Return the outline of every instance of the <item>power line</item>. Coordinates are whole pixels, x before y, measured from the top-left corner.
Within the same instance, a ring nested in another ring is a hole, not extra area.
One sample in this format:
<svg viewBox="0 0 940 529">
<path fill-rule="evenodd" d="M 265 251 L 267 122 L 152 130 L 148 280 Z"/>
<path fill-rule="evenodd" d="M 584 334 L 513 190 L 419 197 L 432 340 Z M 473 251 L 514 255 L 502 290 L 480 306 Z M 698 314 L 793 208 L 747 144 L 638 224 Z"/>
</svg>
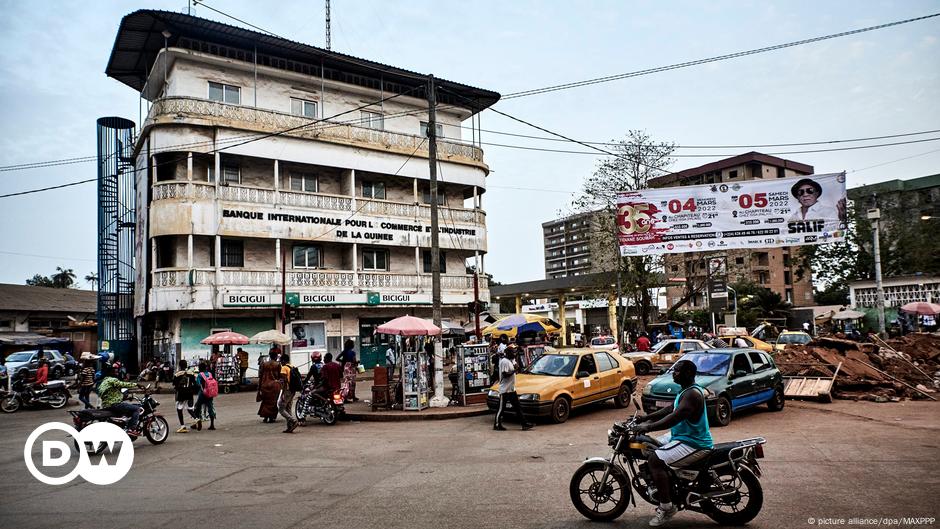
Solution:
<svg viewBox="0 0 940 529">
<path fill-rule="evenodd" d="M 419 87 L 415 87 L 405 92 L 396 94 L 384 98 L 378 101 L 365 104 L 358 107 L 341 112 L 328 118 L 318 119 L 314 119 L 307 123 L 272 133 L 267 133 L 235 144 L 217 148 L 209 151 L 204 154 L 214 154 L 230 148 L 240 146 L 270 137 L 278 136 L 338 117 L 367 108 L 415 91 Z M 0 198 L 4 198 L 35 193 L 97 181 L 97 178 L 95 178 L 48 187 L 0 195 Z M 140 169 L 134 169 L 134 173 L 168 164 L 176 164 L 186 159 L 186 157 L 181 157 L 174 160 L 170 160 Z M 221 175 L 215 175 L 216 178 L 221 178 Z"/>
<path fill-rule="evenodd" d="M 924 20 L 940 16 L 940 12 L 923 16 L 822 36 L 750 50 L 738 52 L 664 66 L 567 83 L 516 92 L 503 95 L 502 99 L 504 100 L 541 94 L 635 77 L 668 71 L 767 52 L 857 34 Z"/>
<path fill-rule="evenodd" d="M 51 259 L 58 260 L 75 260 L 82 261 L 97 262 L 97 259 L 79 258 L 75 257 L 53 256 L 24 253 L 4 251 L 0 251 L 0 254 L 20 256 L 30 257 Z"/>
</svg>

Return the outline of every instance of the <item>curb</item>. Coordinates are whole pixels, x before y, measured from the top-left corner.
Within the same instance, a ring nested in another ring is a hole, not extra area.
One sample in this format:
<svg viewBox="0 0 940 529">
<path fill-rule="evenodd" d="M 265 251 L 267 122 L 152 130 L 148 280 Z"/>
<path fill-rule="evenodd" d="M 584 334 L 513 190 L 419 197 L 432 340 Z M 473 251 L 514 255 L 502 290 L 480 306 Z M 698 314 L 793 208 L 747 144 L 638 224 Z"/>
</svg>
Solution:
<svg viewBox="0 0 940 529">
<path fill-rule="evenodd" d="M 480 409 L 470 409 L 444 413 L 400 412 L 401 411 L 389 412 L 345 412 L 344 416 L 346 420 L 354 420 L 364 422 L 397 422 L 414 421 L 445 420 L 472 417 L 485 415 L 492 412 L 485 406 Z"/>
</svg>

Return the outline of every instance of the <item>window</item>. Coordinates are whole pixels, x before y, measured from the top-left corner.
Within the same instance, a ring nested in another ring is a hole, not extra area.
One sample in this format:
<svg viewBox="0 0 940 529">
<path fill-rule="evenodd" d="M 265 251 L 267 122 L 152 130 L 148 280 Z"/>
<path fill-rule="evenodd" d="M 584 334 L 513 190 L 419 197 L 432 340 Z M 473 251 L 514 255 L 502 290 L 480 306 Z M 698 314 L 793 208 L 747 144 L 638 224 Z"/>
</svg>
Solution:
<svg viewBox="0 0 940 529">
<path fill-rule="evenodd" d="M 290 190 L 295 191 L 314 193 L 318 191 L 318 178 L 316 175 L 308 173 L 290 173 Z"/>
<path fill-rule="evenodd" d="M 678 273 L 678 265 L 672 265 L 671 268 L 671 272 L 674 273 Z"/>
<path fill-rule="evenodd" d="M 786 176 L 785 173 L 785 169 L 782 167 L 778 167 L 777 170 L 777 178 L 783 178 Z"/>
<path fill-rule="evenodd" d="M 730 170 L 728 174 L 728 178 L 731 179 L 737 178 L 738 174 L 738 171 L 736 170 Z"/>
<path fill-rule="evenodd" d="M 695 342 L 682 342 L 680 348 L 682 352 L 695 351 L 699 350 L 701 346 Z"/>
<path fill-rule="evenodd" d="M 374 182 L 364 181 L 362 184 L 362 197 L 366 198 L 379 199 L 383 200 L 386 198 L 385 185 L 383 182 Z"/>
<path fill-rule="evenodd" d="M 376 249 L 363 249 L 363 270 L 370 271 L 387 271 L 389 267 L 388 257 L 388 253 L 386 250 Z"/>
<path fill-rule="evenodd" d="M 751 366 L 749 362 L 745 353 L 738 353 L 734 358 L 732 372 L 736 373 L 739 371 L 743 371 L 748 374 L 752 372 Z"/>
<path fill-rule="evenodd" d="M 611 365 L 611 369 L 619 369 L 620 367 L 619 361 L 618 361 L 614 358 L 608 353 L 600 353 L 599 355 L 607 358 Z"/>
<path fill-rule="evenodd" d="M 439 123 L 435 123 L 435 135 L 437 139 L 444 138 L 443 125 Z M 428 137 L 428 122 L 422 121 L 420 124 L 420 137 Z"/>
<path fill-rule="evenodd" d="M 784 283 L 788 285 L 791 284 L 791 272 L 789 271 L 784 271 Z"/>
<path fill-rule="evenodd" d="M 438 205 L 446 205 L 444 187 L 439 184 L 437 197 Z M 422 197 L 423 203 L 427 204 L 431 204 L 430 188 L 428 188 L 423 191 Z"/>
<path fill-rule="evenodd" d="M 592 354 L 587 354 L 582 357 L 579 365 L 578 372 L 586 371 L 589 375 L 597 373 L 596 363 L 595 362 Z"/>
<path fill-rule="evenodd" d="M 234 164 L 222 164 L 222 178 L 220 184 L 225 185 L 240 184 L 240 169 L 238 165 Z"/>
<path fill-rule="evenodd" d="M 361 111 L 361 126 L 376 130 L 384 130 L 384 116 L 380 113 L 365 111 Z"/>
<path fill-rule="evenodd" d="M 230 239 L 222 239 L 221 244 L 221 266 L 226 267 L 244 267 L 244 254 L 243 241 Z"/>
<path fill-rule="evenodd" d="M 0 320 L 0 331 L 9 331 L 13 330 L 13 320 Z"/>
<path fill-rule="evenodd" d="M 208 97 L 211 100 L 235 105 L 240 104 L 240 87 L 236 86 L 213 82 L 209 82 Z"/>
<path fill-rule="evenodd" d="M 755 372 L 759 372 L 763 370 L 768 369 L 771 367 L 768 360 L 761 353 L 757 352 L 748 353 Z"/>
<path fill-rule="evenodd" d="M 596 356 L 597 365 L 601 371 L 606 371 L 614 369 L 614 366 L 611 361 L 610 357 L 607 354 L 599 353 Z"/>
<path fill-rule="evenodd" d="M 735 259 L 735 263 L 738 265 L 743 265 L 744 263 L 744 258 L 742 257 L 736 257 Z"/>
<path fill-rule="evenodd" d="M 298 245 L 293 247 L 293 268 L 321 268 L 321 250 L 319 246 L 303 245 Z"/>
<path fill-rule="evenodd" d="M 291 98 L 291 115 L 313 118 L 318 118 L 317 105 L 316 101 L 302 100 L 304 99 Z"/>
<path fill-rule="evenodd" d="M 423 269 L 424 273 L 432 273 L 431 266 L 432 262 L 431 257 L 431 250 L 422 250 L 422 255 Z M 440 250 L 439 254 L 440 272 L 442 273 L 446 273 L 446 252 Z"/>
</svg>

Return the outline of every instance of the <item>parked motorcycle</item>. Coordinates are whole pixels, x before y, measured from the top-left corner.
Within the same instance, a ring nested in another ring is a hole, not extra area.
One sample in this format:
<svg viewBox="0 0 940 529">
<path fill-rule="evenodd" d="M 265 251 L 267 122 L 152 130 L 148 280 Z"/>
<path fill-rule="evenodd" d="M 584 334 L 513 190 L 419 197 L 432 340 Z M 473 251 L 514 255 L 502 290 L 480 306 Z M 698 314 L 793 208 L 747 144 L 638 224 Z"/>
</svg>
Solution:
<svg viewBox="0 0 940 529">
<path fill-rule="evenodd" d="M 762 506 L 763 494 L 760 482 L 761 470 L 757 460 L 763 457 L 764 438 L 756 437 L 728 443 L 717 443 L 709 455 L 693 466 L 677 469 L 669 468 L 673 504 L 680 510 L 688 510 L 703 513 L 721 525 L 743 525 L 757 516 Z M 593 521 L 611 521 L 622 515 L 632 502 L 635 507 L 634 491 L 646 502 L 658 506 L 656 486 L 652 478 L 647 460 L 652 451 L 662 445 L 656 438 L 636 433 L 636 412 L 628 422 L 615 424 L 608 432 L 608 445 L 613 449 L 609 457 L 588 458 L 572 476 L 569 491 L 573 504 L 582 515 Z"/>
<path fill-rule="evenodd" d="M 142 398 L 136 397 L 126 388 L 121 390 L 125 401 L 131 401 L 142 407 L 138 425 L 141 431 L 150 443 L 157 445 L 165 442 L 169 434 L 169 426 L 165 418 L 154 410 L 160 404 L 153 397 L 147 385 Z M 69 411 L 73 418 L 73 426 L 79 431 L 91 424 L 98 422 L 107 422 L 117 425 L 126 431 L 129 417 L 117 415 L 109 409 L 87 409 L 76 411 Z M 95 451 L 89 450 L 94 453 L 99 453 L 106 447 L 101 443 Z M 73 443 L 78 450 L 78 441 L 73 438 Z M 138 437 L 128 434 L 133 442 Z"/>
<path fill-rule="evenodd" d="M 6 413 L 13 413 L 19 410 L 22 406 L 33 407 L 40 405 L 47 405 L 55 409 L 60 409 L 66 406 L 71 396 L 64 380 L 51 380 L 41 388 L 28 388 L 25 382 L 20 378 L 14 378 L 11 389 L 4 392 L 0 404 L 0 410 Z"/>
<path fill-rule="evenodd" d="M 314 392 L 315 388 L 309 383 L 295 403 L 295 417 L 301 424 L 305 423 L 307 416 L 312 416 L 317 417 L 324 423 L 328 425 L 334 425 L 337 421 L 345 412 L 343 397 L 339 391 L 332 393 L 330 400 Z"/>
</svg>

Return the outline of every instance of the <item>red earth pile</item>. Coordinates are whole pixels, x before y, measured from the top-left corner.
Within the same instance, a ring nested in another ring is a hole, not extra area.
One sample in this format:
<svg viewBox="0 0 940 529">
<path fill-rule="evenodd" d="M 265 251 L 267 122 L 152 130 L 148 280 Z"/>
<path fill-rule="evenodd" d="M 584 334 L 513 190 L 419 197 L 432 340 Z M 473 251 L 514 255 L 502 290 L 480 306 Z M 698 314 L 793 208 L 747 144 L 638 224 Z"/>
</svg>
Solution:
<svg viewBox="0 0 940 529">
<path fill-rule="evenodd" d="M 784 351 L 776 353 L 774 358 L 784 376 L 832 376 L 836 365 L 841 364 L 832 396 L 836 398 L 882 402 L 897 401 L 904 399 L 924 399 L 940 397 L 937 391 L 940 386 L 940 334 L 914 333 L 897 339 L 887 340 L 887 347 L 835 338 L 821 337 L 806 345 L 798 346 L 787 346 Z"/>
</svg>

